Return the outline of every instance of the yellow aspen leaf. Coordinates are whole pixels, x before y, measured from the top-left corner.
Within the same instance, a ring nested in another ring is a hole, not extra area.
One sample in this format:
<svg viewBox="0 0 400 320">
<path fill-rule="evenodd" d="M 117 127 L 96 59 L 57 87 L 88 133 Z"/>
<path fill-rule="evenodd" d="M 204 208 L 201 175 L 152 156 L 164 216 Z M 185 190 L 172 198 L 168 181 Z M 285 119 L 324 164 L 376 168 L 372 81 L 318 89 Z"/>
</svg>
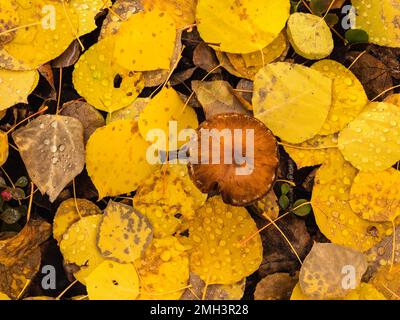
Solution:
<svg viewBox="0 0 400 320">
<path fill-rule="evenodd" d="M 342 130 L 346 125 L 357 117 L 369 101 L 362 85 L 355 75 L 348 69 L 341 64 L 335 61 L 326 59 L 315 63 L 311 68 L 320 72 L 333 81 L 332 94 L 332 105 L 328 115 L 328 117 L 319 133 L 321 135 L 328 135 Z"/>
<path fill-rule="evenodd" d="M 8 297 L 9 296 L 4 293 L 0 292 L 0 300 L 4 300 L 2 301 L 7 300 L 12 300 Z"/>
<path fill-rule="evenodd" d="M 86 279 L 86 286 L 88 294 L 90 300 L 135 300 L 139 293 L 139 279 L 135 267 L 131 264 L 123 264 L 107 260 L 99 264 L 96 268 Z"/>
<path fill-rule="evenodd" d="M 2 166 L 7 160 L 9 154 L 9 150 L 8 137 L 7 133 L 0 131 L 0 166 Z"/>
<path fill-rule="evenodd" d="M 84 266 L 90 266 L 97 265 L 104 260 L 97 246 L 97 237 L 98 229 L 102 216 L 103 215 L 90 215 L 82 218 L 70 226 L 66 233 L 65 232 L 59 245 L 59 246 L 64 259 L 67 264 L 74 264 L 79 267 Z"/>
<path fill-rule="evenodd" d="M 386 300 L 385 296 L 372 285 L 367 283 L 362 283 L 355 289 L 350 291 L 344 298 L 340 299 L 335 300 Z M 290 300 L 314 300 L 303 293 L 299 284 L 297 284 L 293 290 Z"/>
<path fill-rule="evenodd" d="M 390 95 L 385 98 L 384 102 L 393 104 L 399 107 L 400 107 L 400 93 L 396 94 L 394 94 Z"/>
<path fill-rule="evenodd" d="M 42 194 L 48 194 L 50 202 L 54 202 L 63 189 L 83 170 L 85 160 L 83 138 L 83 127 L 80 121 L 75 118 L 57 115 L 41 115 L 30 122 L 24 127 L 20 128 L 12 134 L 14 141 L 18 148 L 27 170 L 32 181 L 38 187 Z"/>
<path fill-rule="evenodd" d="M 152 10 L 157 7 L 159 10 L 167 12 L 174 20 L 176 25 L 177 29 L 183 28 L 188 26 L 194 24 L 195 20 L 195 15 L 197 0 L 142 0 L 143 5 L 146 10 Z"/>
<path fill-rule="evenodd" d="M 79 19 L 75 10 L 66 2 L 62 2 L 42 0 L 35 0 L 23 4 L 19 1 L 16 2 L 17 6 L 16 11 L 19 17 L 19 26 L 30 25 L 16 30 L 14 39 L 3 46 L 0 50 L 0 67 L 12 70 L 33 70 L 45 63 L 57 57 L 64 52 L 77 35 L 79 24 Z"/>
<path fill-rule="evenodd" d="M 373 223 L 360 218 L 351 208 L 350 203 L 350 188 L 358 171 L 351 164 L 345 161 L 340 153 L 337 151 L 330 154 L 329 157 L 318 170 L 315 179 L 312 195 L 311 202 L 317 224 L 321 232 L 333 243 L 349 247 L 362 252 L 368 250 L 392 232 L 392 227 L 390 223 Z"/>
<path fill-rule="evenodd" d="M 180 298 L 187 286 L 189 279 L 189 261 L 188 254 L 185 247 L 173 236 L 169 236 L 161 239 L 154 239 L 150 247 L 148 247 L 142 259 L 138 260 L 135 264 L 137 268 L 140 280 L 140 294 L 138 299 L 143 300 L 175 300 Z"/>
<path fill-rule="evenodd" d="M 39 74 L 37 70 L 29 71 L 12 71 L 0 68 L 0 110 L 5 110 L 13 106 L 18 103 L 28 103 L 27 97 L 31 94 L 36 87 L 38 83 L 39 79 Z"/>
<path fill-rule="evenodd" d="M 369 173 L 371 172 L 359 172 L 355 178 L 351 188 L 350 197 L 350 204 L 354 212 L 356 213 L 364 219 L 376 222 L 394 221 L 400 214 L 400 195 L 397 188 L 400 184 L 400 171 L 390 168 L 384 171 Z"/>
<path fill-rule="evenodd" d="M 312 249 L 303 262 L 300 270 L 299 281 L 302 292 L 311 298 L 320 300 L 327 299 L 337 299 L 345 297 L 349 289 L 342 285 L 343 279 L 343 270 L 350 265 L 353 267 L 352 280 L 356 288 L 360 283 L 362 277 L 368 266 L 366 257 L 360 252 L 353 249 L 331 243 L 314 243 Z"/>
<path fill-rule="evenodd" d="M 374 286 L 389 300 L 400 300 L 400 280 L 398 276 L 400 269 L 400 264 L 397 263 L 392 266 L 391 265 L 381 266 L 373 276 L 369 282 Z"/>
<path fill-rule="evenodd" d="M 397 20 L 400 14 L 400 10 L 397 1 L 387 0 L 352 0 L 352 4 L 355 8 L 357 14 L 355 18 L 355 28 L 364 30 L 368 33 L 370 42 L 381 46 L 394 47 L 400 47 L 400 31 Z"/>
<path fill-rule="evenodd" d="M 152 175 L 141 185 L 133 199 L 135 207 L 149 219 L 153 228 L 155 237 L 162 237 L 174 234 L 181 224 L 183 219 L 193 219 L 198 208 L 203 205 L 208 195 L 200 192 L 195 186 L 188 175 L 188 171 L 186 165 L 174 164 L 166 164 L 164 168 L 156 172 Z M 182 215 L 182 219 L 176 216 L 178 214 Z"/>
<path fill-rule="evenodd" d="M 229 59 L 227 55 L 227 53 L 219 51 L 215 51 L 215 53 L 222 67 L 228 71 L 229 73 L 238 77 L 243 77 L 243 75 L 237 71 Z"/>
<path fill-rule="evenodd" d="M 155 9 L 151 11 L 138 13 L 132 16 L 126 21 L 122 23 L 116 37 L 115 48 L 113 53 L 117 62 L 126 69 L 138 71 L 148 71 L 160 69 L 169 69 L 174 49 L 176 36 L 176 32 L 174 20 L 165 12 Z"/>
<path fill-rule="evenodd" d="M 15 37 L 15 32 L 7 31 L 13 29 L 19 25 L 19 16 L 16 10 L 17 6 L 15 0 L 1 0 L 0 3 L 0 41 L 0 45 L 4 45 L 6 43 L 11 41 Z"/>
<path fill-rule="evenodd" d="M 370 103 L 357 118 L 341 131 L 338 141 L 339 149 L 343 154 L 345 159 L 358 169 L 362 171 L 381 171 L 390 167 L 400 160 L 400 108 L 392 104 L 381 102 Z"/>
<path fill-rule="evenodd" d="M 153 232 L 148 219 L 132 207 L 121 203 L 110 201 L 105 211 L 100 224 L 97 244 L 103 256 L 121 263 L 128 263 L 133 262 L 140 257 L 144 251 L 149 245 L 153 236 Z"/>
<path fill-rule="evenodd" d="M 323 59 L 330 55 L 334 48 L 334 44 L 331 31 L 324 18 L 312 14 L 295 12 L 289 18 L 287 28 L 288 37 L 296 53 L 307 59 L 316 60 Z"/>
<path fill-rule="evenodd" d="M 85 199 L 76 199 L 72 198 L 64 201 L 60 204 L 58 208 L 54 217 L 53 226 L 53 237 L 59 244 L 62 239 L 63 234 L 67 231 L 70 226 L 76 222 L 82 217 L 101 214 L 101 210 L 94 204 L 92 202 Z"/>
<path fill-rule="evenodd" d="M 241 243 L 257 232 L 257 226 L 245 208 L 235 207 L 225 204 L 219 196 L 208 199 L 204 206 L 197 211 L 196 219 L 190 222 L 189 227 L 189 238 L 192 248 L 190 259 L 190 267 L 192 271 L 199 275 L 202 280 L 209 284 L 232 284 L 248 276 L 258 269 L 261 263 L 263 250 L 260 236 L 257 234 L 245 243 Z"/>
<path fill-rule="evenodd" d="M 331 106 L 332 94 L 332 80 L 317 71 L 304 66 L 285 62 L 279 62 L 270 64 L 260 70 L 255 77 L 254 85 L 253 106 L 255 117 L 262 121 L 273 133 L 289 143 L 301 143 L 314 137 L 321 129 L 328 115 L 329 110 Z"/>
<path fill-rule="evenodd" d="M 123 68 L 115 63 L 115 57 L 113 52 L 115 44 L 113 37 L 107 37 L 94 45 L 84 53 L 76 64 L 73 74 L 73 82 L 75 87 L 79 94 L 85 98 L 87 102 L 96 108 L 104 111 L 111 112 L 121 109 L 133 103 L 144 87 L 144 85 L 141 73 L 131 71 Z M 120 80 L 120 84 L 116 87 L 114 83 L 116 79 Z"/>
<path fill-rule="evenodd" d="M 241 76 L 250 80 L 254 80 L 254 78 L 258 71 L 266 65 L 275 61 L 282 56 L 284 56 L 288 49 L 288 42 L 284 32 L 281 32 L 276 39 L 272 42 L 266 47 L 264 49 L 246 54 L 242 54 L 226 53 L 226 55 L 232 65 Z"/>
<path fill-rule="evenodd" d="M 188 141 L 190 137 L 186 137 L 187 140 L 183 141 L 178 141 L 178 136 L 181 131 L 188 128 L 195 129 L 198 127 L 198 122 L 196 112 L 190 107 L 185 105 L 177 92 L 172 88 L 163 88 L 147 105 L 140 114 L 138 124 L 140 133 L 145 140 L 149 141 L 153 139 L 157 140 L 153 141 L 159 150 L 170 151 L 178 150 L 180 147 Z M 171 131 L 171 122 L 175 122 L 177 126 L 176 131 Z M 156 137 L 153 137 L 153 133 L 155 133 Z M 175 142 L 179 142 L 176 146 Z"/>
<path fill-rule="evenodd" d="M 159 166 L 149 164 L 146 158 L 146 154 L 149 144 L 142 138 L 137 129 L 136 121 L 131 120 L 120 120 L 111 123 L 101 128 L 97 129 L 89 139 L 86 148 L 86 164 L 88 173 L 95 186 L 99 193 L 100 200 L 106 196 L 115 196 L 135 191 L 139 186 Z"/>
<path fill-rule="evenodd" d="M 111 0 L 70 0 L 69 3 L 70 6 L 75 9 L 75 11 L 79 19 L 79 23 L 78 34 L 80 36 L 87 34 L 96 29 L 95 18 L 100 12 L 103 9 L 109 8 L 112 4 Z"/>
<path fill-rule="evenodd" d="M 136 122 L 139 120 L 139 116 L 151 99 L 149 98 L 137 98 L 132 104 L 119 110 L 107 114 L 106 123 L 108 124 L 114 121 L 123 120 L 135 120 Z"/>
<path fill-rule="evenodd" d="M 199 0 L 198 3 L 196 13 L 197 26 L 201 37 L 215 49 L 221 51 L 233 53 L 248 53 L 261 50 L 273 41 L 283 29 L 289 16 L 290 6 L 290 1 L 286 0 L 267 1 L 261 0 L 244 0 L 240 1 L 222 0 L 218 1 L 206 0 Z"/>
</svg>

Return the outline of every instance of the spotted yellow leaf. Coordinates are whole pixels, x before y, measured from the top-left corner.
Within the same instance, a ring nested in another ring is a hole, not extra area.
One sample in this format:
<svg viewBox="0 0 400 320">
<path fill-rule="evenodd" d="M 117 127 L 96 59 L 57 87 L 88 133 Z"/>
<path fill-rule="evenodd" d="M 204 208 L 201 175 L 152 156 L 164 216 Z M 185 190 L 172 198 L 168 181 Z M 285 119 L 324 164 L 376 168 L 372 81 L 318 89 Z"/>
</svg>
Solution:
<svg viewBox="0 0 400 320">
<path fill-rule="evenodd" d="M 133 120 L 138 121 L 140 113 L 142 112 L 151 99 L 149 98 L 137 98 L 132 104 L 128 106 L 114 112 L 108 114 L 106 120 L 107 125 L 111 122 L 121 120 Z"/>
<path fill-rule="evenodd" d="M 375 273 L 370 281 L 370 283 L 374 286 L 389 300 L 400 300 L 400 280 L 398 274 L 400 271 L 400 264 L 397 263 L 392 266 L 390 265 L 383 266 Z"/>
<path fill-rule="evenodd" d="M 355 177 L 358 171 L 344 160 L 340 153 L 337 151 L 330 154 L 329 157 L 318 170 L 315 179 L 311 201 L 314 214 L 317 224 L 322 233 L 333 243 L 343 245 L 357 250 L 363 252 L 369 249 L 380 241 L 387 235 L 391 235 L 392 227 L 390 223 L 373 223 L 360 218 L 350 207 L 350 190 Z"/>
<path fill-rule="evenodd" d="M 99 227 L 98 246 L 103 256 L 121 263 L 128 263 L 133 262 L 140 257 L 144 251 L 149 245 L 152 239 L 153 234 L 151 226 L 147 218 L 130 206 L 111 201 L 106 208 Z"/>
<path fill-rule="evenodd" d="M 189 261 L 188 254 L 185 247 L 174 237 L 169 236 L 161 239 L 154 239 L 151 245 L 146 251 L 142 259 L 135 262 L 141 282 L 140 283 L 140 294 L 138 299 L 143 300 L 174 300 L 179 299 L 188 285 L 189 277 Z"/>
<path fill-rule="evenodd" d="M 165 12 L 155 9 L 151 11 L 138 13 L 132 16 L 126 21 L 122 23 L 116 37 L 115 48 L 113 52 L 115 58 L 118 63 L 126 69 L 138 71 L 148 71 L 160 69 L 169 69 L 174 49 L 176 36 L 176 32 L 174 20 Z"/>
<path fill-rule="evenodd" d="M 88 103 L 101 110 L 111 112 L 118 110 L 131 104 L 135 100 L 142 90 L 144 86 L 142 74 L 125 69 L 116 64 L 113 51 L 115 45 L 114 38 L 107 37 L 94 45 L 82 55 L 76 64 L 73 74 L 73 82 L 78 93 L 86 99 Z M 120 81 L 119 85 L 115 86 L 116 78 Z"/>
<path fill-rule="evenodd" d="M 150 164 L 146 158 L 146 154 L 149 144 L 142 138 L 137 129 L 136 121 L 130 120 L 120 120 L 111 123 L 104 127 L 97 129 L 89 139 L 86 148 L 86 164 L 88 173 L 96 188 L 98 190 L 100 199 L 106 196 L 115 196 L 135 191 L 138 187 L 158 166 Z"/>
<path fill-rule="evenodd" d="M 64 52 L 77 35 L 79 24 L 79 18 L 74 8 L 66 2 L 41 0 L 27 1 L 26 2 L 16 1 L 17 6 L 16 11 L 19 17 L 19 27 L 15 34 L 13 40 L 3 46 L 0 50 L 0 67 L 12 70 L 32 70 L 49 61 L 57 57 Z"/>
<path fill-rule="evenodd" d="M 135 300 L 139 293 L 139 279 L 135 267 L 131 264 L 122 264 L 112 261 L 107 260 L 99 264 L 96 268 L 86 279 L 86 286 L 88 294 L 90 300 Z"/>
<path fill-rule="evenodd" d="M 350 204 L 353 210 L 364 219 L 377 222 L 392 221 L 400 215 L 400 195 L 397 188 L 400 184 L 400 171 L 390 168 L 380 172 L 360 172 L 355 178 L 351 188 L 350 199 Z"/>
<path fill-rule="evenodd" d="M 4 110 L 8 108 L 13 106 L 18 103 L 28 103 L 27 96 L 35 89 L 38 83 L 39 79 L 39 74 L 36 70 L 32 71 L 13 71 L 2 69 L 0 67 L 0 110 Z"/>
<path fill-rule="evenodd" d="M 334 44 L 331 31 L 324 18 L 312 14 L 295 12 L 289 18 L 287 28 L 288 37 L 296 53 L 307 59 L 317 60 L 325 58 L 330 55 L 334 48 Z"/>
<path fill-rule="evenodd" d="M 339 150 L 341 151 L 347 161 L 351 162 L 357 169 L 364 171 L 381 171 L 390 167 L 400 160 L 400 108 L 391 104 L 382 102 L 378 103 L 370 103 L 357 118 L 353 121 L 340 133 L 338 141 Z"/>
<path fill-rule="evenodd" d="M 191 270 L 200 276 L 203 281 L 210 284 L 231 284 L 239 281 L 245 277 L 251 274 L 258 269 L 261 263 L 263 250 L 259 234 L 254 235 L 257 230 L 257 226 L 247 211 L 241 207 L 235 207 L 225 204 L 219 196 L 208 199 L 204 206 L 200 208 L 197 212 L 196 218 L 189 225 L 189 238 L 192 248 L 190 259 L 190 264 Z"/>
<path fill-rule="evenodd" d="M 186 140 L 178 142 L 179 134 L 182 130 L 190 128 L 195 130 L 198 126 L 198 122 L 196 112 L 190 107 L 185 105 L 177 92 L 172 88 L 164 88 L 151 100 L 140 114 L 138 124 L 141 135 L 148 141 L 154 142 L 154 146 L 158 149 L 171 151 L 178 150 L 184 143 L 188 142 L 190 137 L 185 137 Z M 174 131 L 172 126 L 177 126 Z"/>
<path fill-rule="evenodd" d="M 216 50 L 233 53 L 248 53 L 261 50 L 273 41 L 283 29 L 289 16 L 290 6 L 290 0 L 284 0 L 267 1 L 261 0 L 243 0 L 239 1 L 223 0 L 218 1 L 208 0 L 199 0 L 196 13 L 197 26 L 202 39 L 211 45 Z"/>
<path fill-rule="evenodd" d="M 348 69 L 338 62 L 331 60 L 323 60 L 314 64 L 311 68 L 320 72 L 333 81 L 332 94 L 332 105 L 329 112 L 328 117 L 319 133 L 321 135 L 328 135 L 342 130 L 348 123 L 356 118 L 368 102 L 367 96 L 362 85 L 355 75 Z"/>
<path fill-rule="evenodd" d="M 0 0 L 0 45 L 4 45 L 5 43 L 9 42 L 13 39 L 15 35 L 15 31 L 8 31 L 12 30 L 18 26 L 20 21 L 19 16 L 16 10 L 17 9 L 17 5 L 15 0 L 9 1 L 11 0 Z"/>
<path fill-rule="evenodd" d="M 301 143 L 314 137 L 321 129 L 328 115 L 329 110 L 331 106 L 332 94 L 332 80 L 317 71 L 304 66 L 285 62 L 279 62 L 270 64 L 260 70 L 255 77 L 254 85 L 253 106 L 255 117 L 262 121 L 273 133 L 289 143 Z"/>
<path fill-rule="evenodd" d="M 381 46 L 396 47 L 400 47 L 400 31 L 398 23 L 398 18 L 400 14 L 400 8 L 397 0 L 352 0 L 352 3 L 356 10 L 355 24 L 355 28 L 364 30 L 368 33 L 370 42 Z"/>
<path fill-rule="evenodd" d="M 53 236 L 59 244 L 62 239 L 63 234 L 67 231 L 70 226 L 76 222 L 82 217 L 101 214 L 101 210 L 94 204 L 92 202 L 85 199 L 76 199 L 72 198 L 66 200 L 62 202 L 58 208 L 54 217 L 53 228 Z"/>
</svg>

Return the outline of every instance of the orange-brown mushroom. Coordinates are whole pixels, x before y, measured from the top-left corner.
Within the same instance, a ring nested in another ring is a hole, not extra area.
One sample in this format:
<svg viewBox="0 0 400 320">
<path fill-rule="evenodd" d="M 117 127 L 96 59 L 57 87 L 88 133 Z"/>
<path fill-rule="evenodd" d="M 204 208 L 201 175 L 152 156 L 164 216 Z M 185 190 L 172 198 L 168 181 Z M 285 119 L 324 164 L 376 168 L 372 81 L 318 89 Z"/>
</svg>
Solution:
<svg viewBox="0 0 400 320">
<path fill-rule="evenodd" d="M 211 194 L 220 194 L 225 202 L 237 206 L 245 206 L 265 196 L 270 189 L 274 180 L 278 159 L 277 143 L 273 135 L 262 122 L 250 116 L 234 113 L 226 113 L 217 115 L 202 123 L 197 130 L 197 134 L 189 145 L 189 173 L 196 186 L 203 192 Z"/>
</svg>

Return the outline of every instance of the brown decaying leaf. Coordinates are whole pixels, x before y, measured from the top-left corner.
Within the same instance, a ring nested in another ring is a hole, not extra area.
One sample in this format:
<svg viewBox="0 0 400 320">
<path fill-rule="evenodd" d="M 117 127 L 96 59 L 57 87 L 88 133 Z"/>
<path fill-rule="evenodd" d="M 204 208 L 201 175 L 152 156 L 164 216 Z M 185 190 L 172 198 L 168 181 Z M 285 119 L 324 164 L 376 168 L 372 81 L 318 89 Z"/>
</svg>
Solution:
<svg viewBox="0 0 400 320">
<path fill-rule="evenodd" d="M 214 71 L 212 72 L 218 72 L 221 70 L 215 70 L 219 63 L 214 51 L 204 42 L 200 42 L 202 43 L 198 44 L 193 53 L 193 63 L 198 67 L 210 73 L 213 69 Z"/>
<path fill-rule="evenodd" d="M 19 150 L 30 177 L 34 184 L 38 187 L 42 194 L 47 193 L 50 199 L 50 202 L 54 202 L 59 194 L 66 186 L 70 182 L 83 170 L 85 162 L 85 154 L 83 140 L 83 127 L 79 120 L 74 118 L 57 115 L 42 115 L 23 127 L 14 132 L 12 136 Z"/>
<path fill-rule="evenodd" d="M 16 299 L 28 281 L 34 277 L 39 268 L 41 260 L 41 252 L 39 246 L 51 236 L 51 225 L 42 220 L 30 220 L 18 234 L 14 235 L 4 235 L 0 241 L 0 291 L 5 293 L 12 298 Z"/>
<path fill-rule="evenodd" d="M 84 142 L 85 144 L 96 129 L 105 125 L 105 121 L 101 113 L 91 105 L 85 102 L 81 101 L 72 101 L 65 103 L 62 107 L 61 115 L 75 118 L 80 121 L 83 126 L 84 130 Z"/>
<path fill-rule="evenodd" d="M 382 62 L 373 56 L 368 53 L 365 53 L 360 56 L 361 53 L 362 52 L 353 51 L 355 52 L 349 52 L 346 56 L 347 60 L 352 63 L 358 57 L 360 57 L 354 64 L 350 69 L 356 76 L 359 79 L 363 86 L 369 99 L 373 99 L 384 91 L 392 87 L 393 85 L 393 81 L 391 75 L 390 68 L 388 67 Z M 380 96 L 383 98 L 388 95 L 392 93 L 392 91 L 388 91 L 385 95 Z"/>
<path fill-rule="evenodd" d="M 257 285 L 254 295 L 254 300 L 289 300 L 292 292 L 298 281 L 298 274 L 292 276 L 288 273 L 274 273 L 263 278 Z"/>
<path fill-rule="evenodd" d="M 75 64 L 79 59 L 81 52 L 81 48 L 79 42 L 75 39 L 70 45 L 64 52 L 63 54 L 56 58 L 51 62 L 51 66 L 55 68 L 66 68 L 71 66 Z"/>
<path fill-rule="evenodd" d="M 173 86 L 178 85 L 184 82 L 190 78 L 191 78 L 193 74 L 197 69 L 197 67 L 192 67 L 181 72 L 175 73 L 171 76 L 170 81 L 170 85 Z M 183 100 L 186 101 L 186 99 Z"/>
<path fill-rule="evenodd" d="M 224 113 L 234 113 L 249 114 L 248 110 L 244 106 L 240 99 L 235 95 L 233 89 L 228 82 L 224 81 L 212 81 L 208 82 L 200 81 L 192 81 L 192 88 L 195 93 L 198 100 L 201 104 L 205 113 L 207 119 L 209 119 L 216 115 Z"/>
</svg>

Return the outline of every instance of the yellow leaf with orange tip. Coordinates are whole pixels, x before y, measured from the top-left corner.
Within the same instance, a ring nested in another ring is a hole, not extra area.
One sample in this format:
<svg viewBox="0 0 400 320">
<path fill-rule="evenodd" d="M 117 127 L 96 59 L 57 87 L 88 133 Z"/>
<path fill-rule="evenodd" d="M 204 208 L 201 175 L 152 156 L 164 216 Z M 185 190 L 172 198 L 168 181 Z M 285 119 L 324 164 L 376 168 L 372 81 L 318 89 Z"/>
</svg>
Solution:
<svg viewBox="0 0 400 320">
<path fill-rule="evenodd" d="M 223 0 L 218 1 L 208 0 L 199 0 L 197 5 L 196 16 L 198 30 L 203 40 L 212 45 L 214 49 L 221 51 L 233 53 L 248 53 L 260 50 L 264 48 L 275 39 L 284 27 L 289 16 L 290 6 L 290 0 L 284 0 L 267 1 L 261 0 L 243 0 L 239 1 Z"/>
<path fill-rule="evenodd" d="M 151 11 L 138 13 L 132 16 L 127 20 L 122 23 L 116 37 L 115 47 L 113 54 L 118 64 L 127 69 L 137 71 L 148 71 L 160 69 L 169 69 L 171 60 L 173 53 L 175 44 L 176 34 L 175 22 L 167 13 L 155 9 Z"/>
<path fill-rule="evenodd" d="M 110 201 L 100 222 L 97 245 L 102 255 L 107 258 L 122 263 L 130 263 L 141 257 L 145 249 L 150 245 L 153 235 L 152 229 L 148 219 L 132 207 L 121 203 Z"/>
<path fill-rule="evenodd" d="M 190 266 L 192 271 L 199 275 L 202 280 L 209 284 L 232 284 L 251 274 L 258 269 L 261 263 L 263 250 L 260 236 L 257 232 L 257 227 L 254 221 L 246 210 L 241 207 L 235 207 L 225 204 L 219 195 L 208 199 L 204 206 L 197 211 L 196 219 L 189 223 L 189 240 L 192 247 L 190 259 Z"/>
<path fill-rule="evenodd" d="M 398 94 L 394 94 L 387 96 L 384 100 L 384 102 L 393 104 L 399 107 L 400 107 L 400 93 L 396 93 Z"/>
<path fill-rule="evenodd" d="M 178 136 L 181 131 L 185 129 L 196 129 L 198 126 L 197 116 L 194 110 L 190 107 L 185 105 L 177 92 L 172 88 L 163 88 L 147 105 L 140 115 L 138 124 L 140 133 L 144 139 L 154 142 L 158 146 L 159 150 L 170 151 L 178 150 L 184 143 L 188 142 L 190 137 L 186 137 L 186 141 L 178 141 Z M 175 122 L 177 127 L 175 132 L 171 130 L 171 122 Z M 162 134 L 165 139 L 161 139 L 157 134 Z M 153 133 L 155 133 L 156 137 L 153 137 Z"/>
<path fill-rule="evenodd" d="M 33 70 L 45 63 L 61 55 L 67 48 L 77 35 L 79 24 L 79 18 L 73 7 L 66 2 L 41 0 L 35 0 L 22 4 L 21 1 L 16 1 L 17 6 L 16 11 L 19 17 L 19 22 L 18 27 L 29 25 L 30 26 L 19 28 L 15 33 L 14 38 L 0 49 L 0 67 L 11 70 Z"/>
<path fill-rule="evenodd" d="M 152 10 L 157 7 L 161 11 L 165 11 L 174 19 L 177 29 L 183 28 L 191 25 L 195 23 L 195 13 L 197 2 L 197 0 L 142 0 L 143 5 L 146 10 Z"/>
<path fill-rule="evenodd" d="M 135 191 L 144 180 L 154 171 L 160 166 L 152 165 L 147 161 L 146 156 L 147 149 L 150 145 L 142 138 L 137 129 L 136 121 L 132 120 L 118 120 L 96 130 L 90 138 L 86 147 L 86 164 L 88 173 L 95 186 L 99 193 L 100 200 L 106 196 L 115 196 Z"/>
<path fill-rule="evenodd" d="M 351 71 L 341 64 L 335 61 L 326 59 L 315 63 L 311 67 L 311 68 L 320 72 L 333 81 L 332 94 L 332 105 L 329 111 L 328 117 L 319 133 L 321 135 L 327 135 L 335 133 L 343 129 L 348 123 L 356 118 L 369 101 L 362 85 L 355 75 Z"/>
<path fill-rule="evenodd" d="M 33 91 L 36 87 L 38 83 L 39 79 L 39 74 L 37 70 L 29 71 L 12 71 L 0 68 L 0 110 L 5 110 L 19 103 L 26 103 L 28 102 L 27 98 Z"/>
<path fill-rule="evenodd" d="M 73 74 L 73 82 L 76 89 L 80 95 L 84 97 L 89 104 L 100 110 L 111 112 L 121 109 L 133 103 L 144 87 L 142 74 L 121 67 L 115 63 L 115 57 L 113 52 L 115 45 L 115 39 L 110 36 L 100 41 L 88 49 L 80 58 L 76 64 Z M 116 87 L 114 83 L 116 77 L 121 80 L 120 85 Z"/>
<path fill-rule="evenodd" d="M 140 294 L 138 299 L 143 300 L 174 300 L 179 299 L 188 285 L 189 277 L 189 263 L 188 254 L 185 247 L 173 236 L 169 236 L 161 239 L 154 239 L 151 245 L 146 251 L 142 259 L 138 260 L 135 264 L 140 278 Z"/>
<path fill-rule="evenodd" d="M 86 279 L 86 286 L 88 294 L 90 300 L 135 300 L 139 293 L 139 279 L 135 267 L 131 264 L 123 264 L 108 260 L 101 262 L 97 267 Z"/>
<path fill-rule="evenodd" d="M 82 217 L 93 215 L 101 214 L 101 210 L 94 204 L 92 202 L 85 199 L 76 199 L 72 198 L 64 201 L 60 204 L 58 208 L 54 217 L 53 228 L 53 236 L 59 244 L 62 239 L 63 234 L 67 231 L 70 226 L 76 222 Z"/>
</svg>

